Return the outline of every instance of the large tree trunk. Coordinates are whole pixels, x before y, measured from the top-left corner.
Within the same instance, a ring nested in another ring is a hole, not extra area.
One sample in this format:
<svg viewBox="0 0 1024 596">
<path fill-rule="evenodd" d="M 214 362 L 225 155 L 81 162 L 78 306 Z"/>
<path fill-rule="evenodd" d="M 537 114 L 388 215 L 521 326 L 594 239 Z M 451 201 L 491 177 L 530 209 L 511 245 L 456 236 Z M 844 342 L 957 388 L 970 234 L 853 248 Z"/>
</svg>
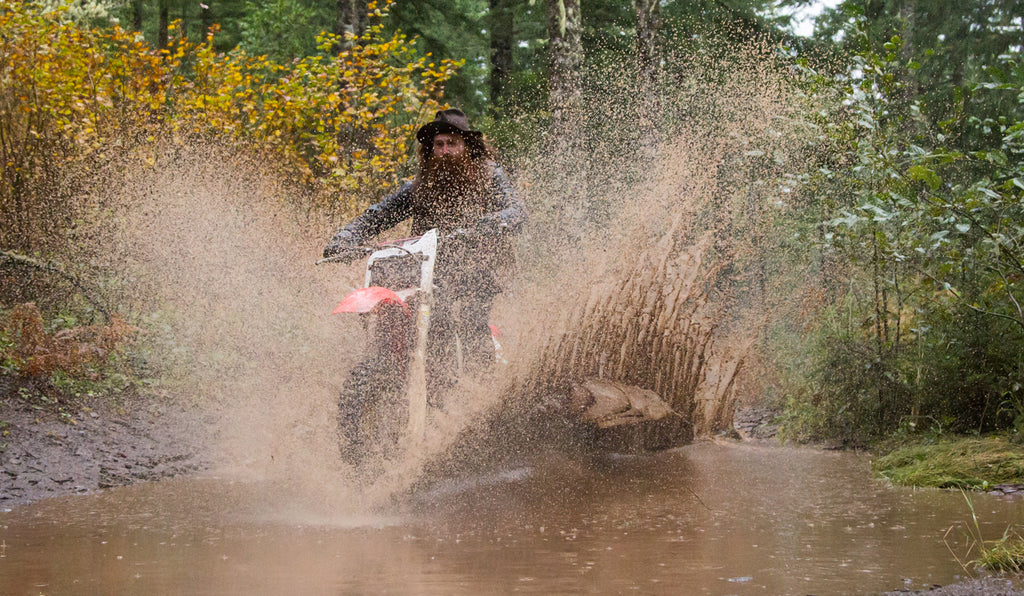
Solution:
<svg viewBox="0 0 1024 596">
<path fill-rule="evenodd" d="M 189 15 L 188 4 L 184 3 L 181 4 L 180 23 L 178 30 L 178 34 L 181 39 L 189 39 Z"/>
<path fill-rule="evenodd" d="M 214 0 L 207 0 L 199 3 L 200 9 L 200 13 L 201 39 L 205 40 L 213 23 L 212 5 Z"/>
<path fill-rule="evenodd" d="M 581 23 L 580 0 L 548 0 L 548 25 L 550 74 L 549 91 L 549 104 L 552 115 L 552 128 L 557 136 L 571 120 L 571 116 L 581 104 L 580 73 L 582 62 Z"/>
<path fill-rule="evenodd" d="M 498 105 L 512 69 L 514 33 L 514 15 L 511 5 L 511 0 L 489 0 L 490 38 L 490 56 L 491 60 L 490 85 L 490 100 L 492 105 Z"/>
<path fill-rule="evenodd" d="M 901 57 L 904 63 L 908 63 L 915 58 L 916 48 L 915 42 L 917 31 L 917 21 L 916 0 L 905 0 L 900 9 L 899 15 L 905 24 L 905 28 L 901 36 L 903 40 L 903 46 L 901 52 Z M 904 80 L 906 96 L 912 100 L 918 97 L 920 91 L 917 84 L 917 78 L 913 73 L 908 71 Z"/>
<path fill-rule="evenodd" d="M 633 0 L 636 19 L 636 52 L 638 75 L 638 84 L 637 93 L 639 97 L 636 104 L 639 111 L 637 124 L 641 137 L 639 146 L 649 151 L 653 151 L 658 142 L 657 118 L 661 110 L 659 104 L 657 82 L 660 65 L 660 57 L 658 51 L 658 37 L 660 25 L 660 0 Z"/>
</svg>

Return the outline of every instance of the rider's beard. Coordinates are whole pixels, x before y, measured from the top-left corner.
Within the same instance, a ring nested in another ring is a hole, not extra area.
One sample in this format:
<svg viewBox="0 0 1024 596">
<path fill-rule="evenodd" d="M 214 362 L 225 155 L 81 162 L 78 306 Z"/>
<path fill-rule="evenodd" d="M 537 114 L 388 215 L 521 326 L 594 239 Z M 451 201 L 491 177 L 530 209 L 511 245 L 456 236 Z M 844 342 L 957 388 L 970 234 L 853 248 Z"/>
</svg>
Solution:
<svg viewBox="0 0 1024 596">
<path fill-rule="evenodd" d="M 432 154 L 426 157 L 421 172 L 419 194 L 422 199 L 432 204 L 435 214 L 445 219 L 458 219 L 475 211 L 474 204 L 479 198 L 485 185 L 484 167 L 478 161 L 471 158 L 466 151 L 458 155 L 440 155 Z"/>
</svg>

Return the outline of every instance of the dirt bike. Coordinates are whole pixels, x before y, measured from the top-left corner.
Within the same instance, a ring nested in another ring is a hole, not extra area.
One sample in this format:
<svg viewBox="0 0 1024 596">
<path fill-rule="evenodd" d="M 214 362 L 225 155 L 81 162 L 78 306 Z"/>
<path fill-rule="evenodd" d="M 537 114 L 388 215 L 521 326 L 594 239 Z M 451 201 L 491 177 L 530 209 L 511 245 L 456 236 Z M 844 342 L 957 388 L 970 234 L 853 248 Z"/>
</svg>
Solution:
<svg viewBox="0 0 1024 596">
<path fill-rule="evenodd" d="M 353 291 L 338 304 L 332 314 L 357 313 L 363 318 L 369 333 L 369 353 L 349 374 L 339 397 L 338 425 L 343 457 L 357 466 L 376 456 L 391 459 L 401 448 L 414 449 L 423 440 L 428 409 L 428 342 L 434 296 L 434 274 L 439 242 L 450 238 L 438 236 L 437 230 L 430 230 L 421 236 L 381 245 L 353 247 L 344 253 L 316 262 L 350 262 L 368 254 L 364 286 Z M 496 354 L 500 360 L 500 345 L 496 340 L 497 328 L 490 326 Z"/>
</svg>

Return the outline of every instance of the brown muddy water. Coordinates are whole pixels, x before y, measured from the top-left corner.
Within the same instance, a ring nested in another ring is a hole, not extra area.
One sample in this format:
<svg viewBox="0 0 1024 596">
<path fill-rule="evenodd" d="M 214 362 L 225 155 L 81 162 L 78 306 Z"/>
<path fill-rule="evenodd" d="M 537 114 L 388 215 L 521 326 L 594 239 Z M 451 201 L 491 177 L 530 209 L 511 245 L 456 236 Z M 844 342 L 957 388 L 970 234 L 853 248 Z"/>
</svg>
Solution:
<svg viewBox="0 0 1024 596">
<path fill-rule="evenodd" d="M 866 454 L 705 442 L 656 455 L 604 457 L 585 462 L 552 453 L 525 464 L 435 485 L 385 513 L 337 513 L 312 498 L 277 499 L 258 483 L 233 481 L 213 475 L 150 483 L 83 496 L 54 499 L 0 513 L 0 594 L 391 594 L 594 593 L 694 594 L 857 594 L 954 582 L 965 574 L 949 549 L 962 556 L 968 508 L 959 492 L 894 488 L 871 478 Z M 985 538 L 997 538 L 1009 524 L 1024 524 L 1024 502 L 971 495 Z"/>
</svg>

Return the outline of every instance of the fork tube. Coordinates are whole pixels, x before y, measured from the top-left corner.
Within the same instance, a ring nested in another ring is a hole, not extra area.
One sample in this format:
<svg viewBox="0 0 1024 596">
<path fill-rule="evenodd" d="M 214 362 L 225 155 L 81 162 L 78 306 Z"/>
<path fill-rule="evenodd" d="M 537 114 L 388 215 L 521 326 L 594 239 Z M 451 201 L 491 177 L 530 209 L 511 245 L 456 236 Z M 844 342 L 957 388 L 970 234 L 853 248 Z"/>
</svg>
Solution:
<svg viewBox="0 0 1024 596">
<path fill-rule="evenodd" d="M 426 360 L 427 346 L 431 312 L 433 301 L 432 294 L 436 245 L 436 232 L 430 231 L 422 237 L 432 244 L 424 253 L 427 257 L 421 265 L 421 278 L 417 309 L 415 342 L 410 355 L 407 390 L 409 413 L 407 435 L 410 441 L 409 448 L 414 449 L 423 441 L 425 428 L 427 404 Z"/>
</svg>

